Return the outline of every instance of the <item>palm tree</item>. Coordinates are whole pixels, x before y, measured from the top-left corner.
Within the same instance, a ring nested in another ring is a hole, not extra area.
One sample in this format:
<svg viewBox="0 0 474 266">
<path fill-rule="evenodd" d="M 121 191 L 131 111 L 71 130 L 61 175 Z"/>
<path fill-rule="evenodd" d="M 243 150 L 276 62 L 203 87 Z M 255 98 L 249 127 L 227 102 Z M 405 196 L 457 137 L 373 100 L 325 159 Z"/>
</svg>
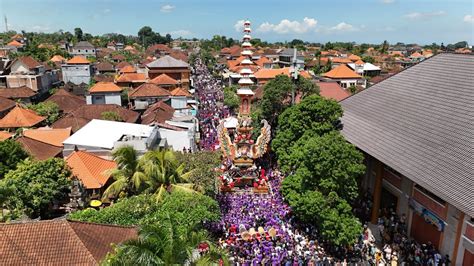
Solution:
<svg viewBox="0 0 474 266">
<path fill-rule="evenodd" d="M 139 192 L 141 185 L 141 180 L 147 179 L 144 177 L 146 174 L 141 167 L 136 150 L 131 146 L 124 146 L 119 148 L 112 153 L 114 160 L 117 164 L 118 168 L 112 171 L 111 174 L 115 181 L 104 191 L 103 195 L 103 199 L 125 195 L 132 194 Z"/>
<path fill-rule="evenodd" d="M 160 223 L 146 226 L 141 229 L 139 233 L 138 239 L 127 241 L 115 247 L 114 253 L 108 255 L 104 262 L 105 265 L 179 265 L 187 264 L 200 265 L 205 258 L 207 262 L 211 262 L 206 265 L 214 264 L 221 259 L 226 260 L 225 252 L 219 250 L 208 241 L 207 233 L 203 230 L 195 230 L 195 228 L 180 225 L 178 221 L 172 218 L 167 214 L 165 219 L 161 220 Z M 203 242 L 207 242 L 212 250 L 212 256 L 207 256 L 200 257 L 196 255 L 198 245 Z M 218 254 L 223 254 L 220 258 Z"/>
<path fill-rule="evenodd" d="M 186 172 L 184 171 L 185 167 L 184 163 L 179 164 L 174 152 L 171 150 L 154 150 L 146 153 L 139 162 L 140 168 L 144 169 L 145 175 L 139 176 L 144 179 L 139 182 L 147 185 L 146 192 L 155 194 L 158 200 L 161 200 L 163 196 L 167 191 L 174 190 L 189 192 L 196 192 L 193 188 L 193 184 L 188 180 L 193 171 Z"/>
<path fill-rule="evenodd" d="M 189 183 L 189 178 L 193 171 L 187 172 L 184 171 L 185 167 L 184 163 L 179 164 L 173 151 L 171 150 L 155 150 L 146 152 L 140 159 L 137 153 L 131 146 L 125 146 L 114 151 L 113 156 L 119 167 L 111 174 L 115 180 L 104 192 L 103 199 L 119 196 L 121 193 L 128 194 L 136 194 L 142 192 L 156 194 L 157 199 L 161 200 L 163 196 L 167 191 L 174 190 L 179 190 L 189 192 L 196 192 L 193 188 L 193 184 Z"/>
</svg>

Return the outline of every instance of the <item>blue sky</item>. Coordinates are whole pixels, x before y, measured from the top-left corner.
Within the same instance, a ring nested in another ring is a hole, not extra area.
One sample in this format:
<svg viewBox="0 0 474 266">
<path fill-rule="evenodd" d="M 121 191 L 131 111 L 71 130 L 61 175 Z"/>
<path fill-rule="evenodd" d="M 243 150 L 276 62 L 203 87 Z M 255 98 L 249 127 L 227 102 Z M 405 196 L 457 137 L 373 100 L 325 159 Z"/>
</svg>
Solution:
<svg viewBox="0 0 474 266">
<path fill-rule="evenodd" d="M 140 1 L 120 0 L 0 0 L 0 14 L 7 16 L 10 29 L 18 30 L 52 32 L 61 29 L 72 32 L 75 27 L 80 27 L 86 32 L 97 34 L 113 32 L 125 34 L 136 34 L 141 27 L 147 25 L 161 33 L 171 33 L 174 37 L 181 36 L 186 37 L 209 38 L 216 34 L 239 38 L 243 35 L 237 31 L 241 19 L 249 19 L 252 23 L 253 37 L 269 41 L 283 41 L 297 38 L 315 42 L 338 41 L 348 41 L 380 43 L 386 40 L 392 43 L 399 41 L 407 43 L 416 43 L 423 44 L 435 42 L 445 44 L 466 39 L 472 46 L 474 42 L 474 5 L 472 0 L 353 0 L 312 1 L 308 0 L 241 0 L 237 1 L 211 0 L 173 0 L 169 1 L 155 0 Z M 5 24 L 2 18 L 0 31 L 5 29 Z"/>
</svg>

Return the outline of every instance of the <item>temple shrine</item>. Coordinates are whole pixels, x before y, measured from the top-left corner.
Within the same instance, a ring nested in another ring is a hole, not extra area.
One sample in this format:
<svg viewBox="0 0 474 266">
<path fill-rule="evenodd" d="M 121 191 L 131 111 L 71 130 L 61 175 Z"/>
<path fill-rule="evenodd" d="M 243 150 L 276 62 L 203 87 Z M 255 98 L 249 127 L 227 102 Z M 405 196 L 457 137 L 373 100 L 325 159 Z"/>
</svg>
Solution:
<svg viewBox="0 0 474 266">
<path fill-rule="evenodd" d="M 237 94 L 240 98 L 240 106 L 238 116 L 238 122 L 235 134 L 229 134 L 228 130 L 224 125 L 224 120 L 221 121 L 218 128 L 218 137 L 221 149 L 224 157 L 223 168 L 223 174 L 220 179 L 220 187 L 221 191 L 226 192 L 233 191 L 234 187 L 241 188 L 251 187 L 257 192 L 268 192 L 265 174 L 255 166 L 255 160 L 261 157 L 266 153 L 271 136 L 271 129 L 266 120 L 262 120 L 262 126 L 260 134 L 255 143 L 252 136 L 251 101 L 254 95 L 251 87 L 254 83 L 249 77 L 254 73 L 249 66 L 252 65 L 251 36 L 250 22 L 248 20 L 244 22 L 244 34 L 242 44 L 243 51 L 241 55 L 246 57 L 241 62 L 242 68 L 239 73 L 241 77 L 238 82 L 239 86 Z"/>
</svg>

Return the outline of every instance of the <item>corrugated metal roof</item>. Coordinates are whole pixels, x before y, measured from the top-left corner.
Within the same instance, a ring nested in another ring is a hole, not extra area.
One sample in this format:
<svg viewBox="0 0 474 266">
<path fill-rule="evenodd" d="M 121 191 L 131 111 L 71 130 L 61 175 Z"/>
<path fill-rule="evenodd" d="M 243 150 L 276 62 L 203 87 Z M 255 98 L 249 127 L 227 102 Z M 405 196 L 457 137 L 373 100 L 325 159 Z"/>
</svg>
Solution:
<svg viewBox="0 0 474 266">
<path fill-rule="evenodd" d="M 455 206 L 473 218 L 474 215 L 474 55 L 439 54 L 391 77 L 341 102 L 344 110 L 343 122 L 344 127 L 342 132 L 346 139 L 361 149 Z"/>
</svg>

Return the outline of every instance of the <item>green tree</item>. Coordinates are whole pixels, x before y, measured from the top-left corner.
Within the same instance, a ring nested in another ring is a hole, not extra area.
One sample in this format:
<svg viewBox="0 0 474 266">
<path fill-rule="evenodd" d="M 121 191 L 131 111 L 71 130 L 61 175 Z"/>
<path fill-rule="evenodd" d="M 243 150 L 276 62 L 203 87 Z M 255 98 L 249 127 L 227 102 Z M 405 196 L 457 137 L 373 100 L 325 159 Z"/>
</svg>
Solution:
<svg viewBox="0 0 474 266">
<path fill-rule="evenodd" d="M 185 164 L 178 164 L 173 151 L 169 150 L 160 150 L 148 151 L 139 159 L 136 151 L 130 146 L 125 146 L 114 151 L 113 156 L 118 165 L 118 169 L 112 172 L 112 176 L 115 181 L 104 191 L 103 198 L 131 195 L 141 193 L 154 193 L 158 199 L 161 199 L 167 191 L 173 189 L 190 192 L 194 192 L 192 184 L 182 182 L 188 182 L 191 172 L 184 172 Z"/>
<path fill-rule="evenodd" d="M 214 170 L 221 164 L 220 156 L 220 152 L 204 151 L 193 153 L 176 153 L 177 161 L 181 164 L 185 165 L 184 172 L 192 172 L 188 180 L 195 185 L 196 190 L 202 188 L 204 193 L 210 196 L 215 196 L 216 192 L 215 180 L 220 174 Z"/>
<path fill-rule="evenodd" d="M 17 169 L 10 171 L 0 183 L 0 187 L 13 190 L 13 195 L 11 207 L 12 211 L 21 212 L 31 217 L 36 217 L 40 216 L 44 218 L 49 215 L 49 207 L 55 202 L 61 201 L 67 194 L 71 173 L 65 165 L 65 162 L 61 159 L 54 158 L 43 161 L 37 161 L 25 160 L 17 166 Z"/>
<path fill-rule="evenodd" d="M 221 258 L 225 258 L 225 254 L 214 247 L 214 244 L 209 239 L 205 230 L 197 230 L 191 227 L 182 227 L 177 220 L 169 214 L 159 223 L 143 227 L 139 233 L 139 238 L 135 240 L 129 240 L 115 247 L 114 254 L 108 255 L 104 263 L 106 265 L 183 265 L 190 262 L 192 266 L 200 262 L 193 258 L 193 251 L 197 248 L 199 244 L 205 242 L 211 247 L 212 254 L 208 254 L 207 261 L 211 264 L 217 264 Z"/>
<path fill-rule="evenodd" d="M 277 119 L 278 117 L 290 103 L 289 100 L 291 96 L 291 91 L 294 89 L 294 85 L 292 81 L 288 76 L 284 75 L 278 75 L 273 79 L 266 83 L 264 87 L 264 91 L 262 99 L 260 102 L 260 106 L 262 111 L 262 117 L 266 119 L 273 128 L 277 123 Z"/>
<path fill-rule="evenodd" d="M 373 63 L 371 64 L 375 63 L 375 59 L 371 56 L 364 56 L 360 59 L 363 59 L 361 60 L 367 63 Z"/>
<path fill-rule="evenodd" d="M 105 120 L 114 121 L 123 122 L 123 120 L 120 115 L 116 112 L 112 111 L 106 111 L 101 113 L 101 119 Z"/>
<path fill-rule="evenodd" d="M 357 195 L 357 179 L 365 170 L 363 163 L 363 155 L 352 145 L 346 142 L 337 130 L 323 135 L 300 139 L 292 149 L 290 156 L 295 172 L 284 180 L 282 184 L 282 193 L 297 217 L 305 222 L 311 223 L 318 227 L 320 234 L 327 240 L 337 245 L 348 245 L 354 243 L 361 232 L 361 224 L 353 214 L 349 202 L 353 202 Z"/>
<path fill-rule="evenodd" d="M 290 154 L 297 141 L 304 137 L 308 137 L 316 135 L 320 136 L 336 129 L 339 119 L 342 115 L 342 108 L 336 101 L 327 99 L 317 95 L 312 95 L 305 98 L 297 105 L 291 107 L 284 111 L 279 117 L 278 126 L 276 130 L 276 135 L 271 144 L 278 157 L 279 164 L 282 170 L 289 171 L 293 168 L 291 161 Z"/>
<path fill-rule="evenodd" d="M 235 111 L 235 109 L 239 107 L 240 101 L 240 99 L 236 93 L 238 87 L 236 86 L 230 86 L 224 88 L 224 105 L 225 105 L 230 108 L 230 109 Z"/>
<path fill-rule="evenodd" d="M 5 175 L 11 170 L 15 169 L 18 163 L 22 161 L 28 157 L 28 154 L 22 147 L 18 142 L 11 140 L 0 141 L 0 179 L 3 179 Z"/>
<path fill-rule="evenodd" d="M 59 106 L 55 103 L 51 101 L 44 101 L 46 102 L 42 102 L 35 104 L 31 104 L 27 105 L 27 108 L 32 110 L 39 114 L 39 115 L 47 117 L 46 120 L 48 124 L 51 124 L 58 120 L 60 116 L 60 113 Z"/>
<path fill-rule="evenodd" d="M 78 27 L 79 28 L 75 28 L 74 31 L 74 35 L 78 42 L 83 40 L 83 33 L 82 29 Z"/>
<path fill-rule="evenodd" d="M 348 89 L 351 94 L 355 94 L 357 91 L 357 87 L 355 85 L 351 85 Z"/>
</svg>

